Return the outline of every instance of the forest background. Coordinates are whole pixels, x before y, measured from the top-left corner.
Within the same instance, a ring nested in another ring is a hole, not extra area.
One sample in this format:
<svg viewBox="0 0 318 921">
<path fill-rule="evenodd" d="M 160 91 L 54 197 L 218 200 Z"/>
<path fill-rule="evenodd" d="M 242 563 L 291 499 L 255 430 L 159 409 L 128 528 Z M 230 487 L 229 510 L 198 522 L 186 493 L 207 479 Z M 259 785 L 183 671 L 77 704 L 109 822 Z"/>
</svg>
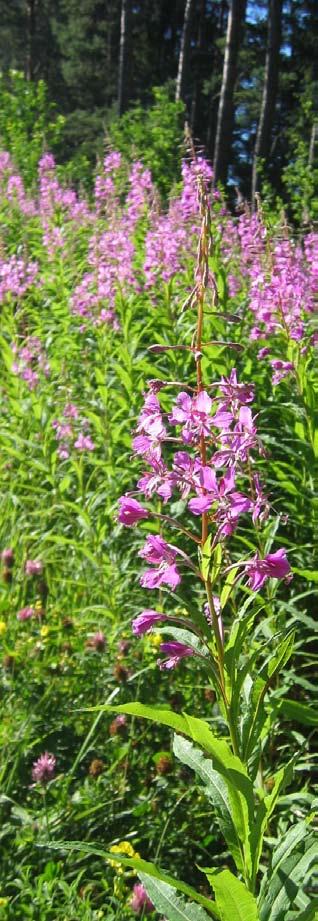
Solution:
<svg viewBox="0 0 318 921">
<path fill-rule="evenodd" d="M 1 1 L 0 59 L 2 63 L 2 112 L 6 111 L 5 93 L 13 87 L 16 100 L 17 70 L 31 83 L 45 81 L 49 99 L 60 115 L 59 130 L 47 145 L 56 152 L 59 162 L 72 160 L 71 179 L 82 179 L 104 152 L 105 138 L 123 153 L 142 157 L 165 193 L 178 176 L 185 116 L 195 139 L 213 163 L 215 179 L 239 188 L 239 194 L 251 199 L 260 184 L 266 180 L 283 201 L 294 195 L 302 202 L 302 217 L 307 217 L 308 202 L 315 198 L 310 207 L 317 210 L 313 172 L 317 147 L 318 89 L 318 12 L 315 0 L 233 0 L 232 5 L 223 0 L 141 0 L 80 0 L 16 0 L 11 4 Z M 8 119 L 4 113 L 0 129 L 10 149 Z M 20 116 L 24 104 L 20 94 Z"/>
</svg>

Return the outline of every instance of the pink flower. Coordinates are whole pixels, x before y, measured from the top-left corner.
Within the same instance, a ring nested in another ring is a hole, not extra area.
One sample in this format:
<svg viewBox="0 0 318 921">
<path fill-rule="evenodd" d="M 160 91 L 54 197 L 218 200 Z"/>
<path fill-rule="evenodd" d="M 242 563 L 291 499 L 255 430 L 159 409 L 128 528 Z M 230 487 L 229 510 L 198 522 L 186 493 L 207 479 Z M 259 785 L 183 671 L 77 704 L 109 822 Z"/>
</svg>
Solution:
<svg viewBox="0 0 318 921">
<path fill-rule="evenodd" d="M 273 359 L 270 363 L 274 371 L 273 375 L 272 380 L 273 385 L 277 385 L 282 380 L 289 374 L 294 371 L 294 366 L 292 362 L 286 362 L 279 359 Z"/>
<path fill-rule="evenodd" d="M 32 778 L 34 782 L 38 782 L 44 785 L 48 783 L 53 777 L 55 772 L 56 764 L 56 759 L 54 755 L 48 752 L 44 752 L 33 764 L 32 771 Z"/>
<path fill-rule="evenodd" d="M 154 906 L 147 894 L 147 893 L 144 887 L 141 883 L 136 883 L 133 888 L 132 895 L 130 902 L 130 907 L 135 913 L 139 915 L 148 913 L 154 910 Z"/>
<path fill-rule="evenodd" d="M 25 571 L 26 575 L 31 576 L 37 576 L 41 574 L 43 570 L 43 565 L 42 561 L 38 560 L 27 560 L 25 564 Z"/>
<path fill-rule="evenodd" d="M 181 391 L 178 395 L 172 413 L 169 417 L 170 422 L 177 425 L 182 424 L 182 435 L 183 439 L 187 444 L 191 444 L 194 440 L 198 440 L 202 436 L 209 436 L 213 421 L 211 416 L 212 400 L 206 392 L 202 391 L 192 398 L 185 392 Z"/>
<path fill-rule="evenodd" d="M 20 610 L 17 614 L 17 619 L 20 621 L 24 621 L 29 619 L 33 617 L 35 613 L 35 609 L 31 606 L 27 606 Z"/>
<path fill-rule="evenodd" d="M 254 591 L 258 591 L 263 585 L 268 578 L 282 579 L 290 576 L 291 571 L 289 563 L 286 556 L 286 550 L 282 548 L 272 554 L 268 554 L 262 561 L 257 555 L 250 561 L 244 564 L 248 577 L 249 585 Z"/>
<path fill-rule="evenodd" d="M 86 645 L 91 648 L 98 652 L 103 652 L 105 648 L 106 643 L 106 639 L 104 633 L 99 630 L 89 638 Z"/>
<path fill-rule="evenodd" d="M 164 621 L 166 619 L 166 615 L 158 612 L 152 609 L 145 609 L 139 616 L 132 621 L 132 630 L 135 635 L 141 635 L 151 630 L 153 626 L 160 622 Z"/>
<path fill-rule="evenodd" d="M 95 451 L 95 445 L 90 436 L 86 436 L 82 433 L 80 433 L 77 439 L 74 444 L 75 448 L 80 451 Z"/>
<path fill-rule="evenodd" d="M 64 409 L 63 416 L 66 418 L 73 418 L 77 419 L 78 417 L 78 410 L 74 403 L 69 402 L 71 403 L 66 404 L 65 408 Z"/>
<path fill-rule="evenodd" d="M 145 544 L 141 551 L 139 551 L 139 555 L 157 568 L 151 570 L 147 570 L 141 578 L 140 583 L 142 586 L 150 589 L 159 587 L 163 584 L 166 584 L 174 590 L 181 580 L 175 561 L 177 553 L 175 549 L 160 537 L 153 535 L 149 535 Z"/>
<path fill-rule="evenodd" d="M 225 475 L 218 482 L 214 471 L 208 467 L 202 467 L 198 476 L 198 480 L 202 488 L 199 487 L 199 498 L 191 499 L 188 505 L 193 514 L 199 515 L 209 510 L 214 502 L 218 502 L 215 513 L 215 518 L 219 525 L 218 535 L 230 536 L 236 528 L 239 516 L 251 510 L 252 504 L 250 500 L 239 492 L 235 490 L 234 468 L 230 468 Z"/>
<path fill-rule="evenodd" d="M 219 631 L 222 644 L 224 644 L 224 629 L 222 617 L 222 612 L 220 599 L 218 595 L 213 595 L 213 602 L 214 608 L 217 618 Z M 204 612 L 207 620 L 210 626 L 213 627 L 213 621 L 211 609 L 209 603 L 204 604 Z"/>
<path fill-rule="evenodd" d="M 238 383 L 236 369 L 232 369 L 229 378 L 222 378 L 220 385 L 220 391 L 226 399 L 224 405 L 230 405 L 235 402 L 241 405 L 243 405 L 252 401 L 254 397 L 254 388 L 253 384 Z"/>
<path fill-rule="evenodd" d="M 14 552 L 12 548 L 5 548 L 1 553 L 1 560 L 4 565 L 9 568 L 11 568 L 14 564 Z"/>
<path fill-rule="evenodd" d="M 148 511 L 136 500 L 127 496 L 122 496 L 119 500 L 120 509 L 118 515 L 118 521 L 125 526 L 134 526 L 140 520 L 148 518 Z"/>
<path fill-rule="evenodd" d="M 177 666 L 182 658 L 195 655 L 195 651 L 193 648 L 178 642 L 169 642 L 160 644 L 160 652 L 168 654 L 168 659 L 163 660 L 158 660 L 158 664 L 161 670 L 166 669 L 170 670 Z"/>
<path fill-rule="evenodd" d="M 196 458 L 192 458 L 186 451 L 179 451 L 175 453 L 173 463 L 173 471 L 171 477 L 172 483 L 180 490 L 182 499 L 187 498 L 191 488 L 194 488 L 197 481 L 194 476 L 201 470 L 201 462 Z"/>
<path fill-rule="evenodd" d="M 160 404 L 158 398 L 154 393 L 150 392 L 145 398 L 143 410 L 140 414 L 138 422 L 137 431 L 146 435 L 153 441 L 162 440 L 166 434 L 166 430 L 163 424 Z"/>
<path fill-rule="evenodd" d="M 117 734 L 122 734 L 126 727 L 127 723 L 127 719 L 125 715 L 121 714 L 117 715 L 110 725 L 109 730 L 111 735 L 113 736 Z"/>
<path fill-rule="evenodd" d="M 167 468 L 163 462 L 159 460 L 154 456 L 149 456 L 148 462 L 152 469 L 152 472 L 147 472 L 138 480 L 137 489 L 144 493 L 148 500 L 155 493 L 159 494 L 165 502 L 172 496 L 172 479 Z"/>
<path fill-rule="evenodd" d="M 150 534 L 147 538 L 145 545 L 139 552 L 139 556 L 152 564 L 159 565 L 163 562 L 173 563 L 176 557 L 176 551 L 160 536 Z"/>
</svg>

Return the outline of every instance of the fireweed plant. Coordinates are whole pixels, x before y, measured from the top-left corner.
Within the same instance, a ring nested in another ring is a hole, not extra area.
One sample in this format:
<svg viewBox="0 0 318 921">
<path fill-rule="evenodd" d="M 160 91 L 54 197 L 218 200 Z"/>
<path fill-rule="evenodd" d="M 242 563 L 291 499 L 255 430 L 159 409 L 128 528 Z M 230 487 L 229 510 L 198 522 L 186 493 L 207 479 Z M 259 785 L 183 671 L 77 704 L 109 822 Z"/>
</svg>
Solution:
<svg viewBox="0 0 318 921">
<path fill-rule="evenodd" d="M 277 585 L 291 582 L 292 574 L 285 547 L 267 552 L 271 508 L 257 465 L 258 457 L 265 454 L 253 409 L 254 385 L 239 381 L 235 367 L 218 381 L 210 381 L 204 356 L 213 341 L 205 338 L 204 326 L 208 326 L 212 292 L 212 310 L 217 308 L 218 289 L 210 264 L 212 245 L 209 185 L 197 169 L 197 182 L 201 222 L 194 286 L 182 309 L 196 312 L 196 325 L 190 343 L 171 346 L 191 354 L 196 368 L 196 382 L 151 379 L 133 439 L 133 451 L 146 464 L 135 491 L 124 494 L 119 501 L 119 521 L 128 528 L 148 521 L 152 528 L 138 554 L 147 565 L 139 581 L 146 590 L 159 589 L 159 603 L 145 608 L 131 623 L 134 636 L 141 636 L 157 628 L 169 637 L 160 643 L 158 667 L 166 672 L 177 668 L 182 660 L 195 658 L 208 675 L 216 697 L 222 732 L 215 734 L 207 723 L 196 717 L 137 703 L 114 708 L 122 712 L 155 721 L 175 729 L 173 752 L 180 761 L 197 773 L 212 804 L 225 842 L 224 868 L 202 868 L 214 894 L 214 901 L 166 875 L 147 861 L 123 859 L 123 863 L 134 866 L 154 906 L 170 920 L 215 917 L 230 921 L 233 917 L 247 921 L 283 919 L 314 918 L 314 904 L 305 892 L 316 850 L 310 817 L 289 828 L 282 841 L 272 841 L 270 868 L 265 869 L 263 851 L 268 849 L 269 823 L 280 795 L 291 779 L 296 760 L 295 756 L 268 777 L 263 775 L 263 760 L 275 708 L 271 698 L 280 672 L 293 652 L 294 632 L 276 630 L 272 603 Z M 255 537 L 255 553 L 234 560 L 231 555 L 231 539 L 244 516 L 251 516 Z M 188 582 L 188 609 L 178 610 L 173 596 Z M 271 361 L 277 378 L 293 370 L 292 365 Z M 154 354 L 169 351 L 169 345 L 154 344 L 149 350 Z M 197 904 L 185 903 L 175 890 L 191 897 Z M 241 345 L 228 341 L 228 348 L 239 352 Z M 300 322 L 293 338 L 301 338 Z M 266 600 L 258 593 L 269 588 Z M 168 502 L 174 502 L 170 515 Z"/>
</svg>

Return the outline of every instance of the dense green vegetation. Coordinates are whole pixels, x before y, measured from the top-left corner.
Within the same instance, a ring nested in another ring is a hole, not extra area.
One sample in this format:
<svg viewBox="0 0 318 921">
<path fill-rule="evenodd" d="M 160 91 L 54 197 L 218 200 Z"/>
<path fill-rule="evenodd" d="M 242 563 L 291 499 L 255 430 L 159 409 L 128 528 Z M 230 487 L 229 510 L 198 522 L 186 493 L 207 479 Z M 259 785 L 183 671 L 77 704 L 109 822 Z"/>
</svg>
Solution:
<svg viewBox="0 0 318 921">
<path fill-rule="evenodd" d="M 37 149 L 36 134 L 24 148 L 23 132 L 15 147 L 24 175 L 33 170 L 31 196 L 7 153 L 1 153 L 1 330 L 2 462 L 1 529 L 2 569 L 1 608 L 2 767 L 1 772 L 2 847 L 0 912 L 4 918 L 87 919 L 133 917 L 130 889 L 136 881 L 131 870 L 112 866 L 99 853 L 123 842 L 207 894 L 198 866 L 234 867 L 222 844 L 213 806 L 206 801 L 192 771 L 173 756 L 169 729 L 99 710 L 106 702 L 123 705 L 136 699 L 205 717 L 218 735 L 224 733 L 224 722 L 208 677 L 193 657 L 170 674 L 157 670 L 158 648 L 167 628 L 139 639 L 131 635 L 131 622 L 147 604 L 136 558 L 147 532 L 159 532 L 155 522 L 127 532 L 117 521 L 117 499 L 134 487 L 140 467 L 138 457 L 132 457 L 131 438 L 149 379 L 191 381 L 191 354 L 177 349 L 148 352 L 152 343 L 175 347 L 192 339 L 195 323 L 193 305 L 184 310 L 193 281 L 199 225 L 196 174 L 211 175 L 203 160 L 183 166 L 183 184 L 170 199 L 169 209 L 162 210 L 148 170 L 111 152 L 100 167 L 90 201 L 60 182 L 51 155 L 42 157 L 36 182 L 32 157 Z M 271 776 L 293 756 L 295 764 L 265 838 L 264 865 L 268 864 L 272 842 L 291 825 L 310 816 L 314 804 L 309 779 L 314 757 L 311 734 L 317 717 L 311 705 L 314 660 L 314 600 L 317 571 L 315 557 L 317 449 L 315 330 L 313 310 L 317 287 L 317 235 L 310 230 L 297 245 L 284 219 L 264 204 L 264 214 L 231 217 L 217 191 L 211 198 L 211 289 L 207 291 L 208 339 L 216 342 L 204 348 L 203 371 L 212 384 L 236 368 L 239 380 L 254 384 L 258 429 L 264 448 L 255 463 L 272 507 L 261 537 L 266 554 L 284 545 L 294 576 L 288 587 L 273 579 L 256 597 L 263 608 L 251 640 L 255 655 L 265 643 L 272 652 L 287 628 L 297 630 L 292 665 L 274 682 L 260 731 L 264 748 L 262 771 L 264 790 L 271 790 Z M 178 617 L 200 609 L 202 596 L 189 579 L 174 592 L 160 590 Z M 230 542 L 233 562 L 255 553 L 257 532 L 246 514 Z M 310 861 L 300 880 L 307 890 L 294 905 L 295 912 L 311 902 Z M 34 765 L 46 750 L 57 760 L 53 771 L 43 775 Z M 92 852 L 64 849 L 62 842 L 90 843 Z M 175 497 L 171 515 L 177 517 L 185 505 Z M 231 600 L 224 612 L 226 632 L 231 624 Z M 158 495 L 155 507 L 166 510 Z"/>
</svg>

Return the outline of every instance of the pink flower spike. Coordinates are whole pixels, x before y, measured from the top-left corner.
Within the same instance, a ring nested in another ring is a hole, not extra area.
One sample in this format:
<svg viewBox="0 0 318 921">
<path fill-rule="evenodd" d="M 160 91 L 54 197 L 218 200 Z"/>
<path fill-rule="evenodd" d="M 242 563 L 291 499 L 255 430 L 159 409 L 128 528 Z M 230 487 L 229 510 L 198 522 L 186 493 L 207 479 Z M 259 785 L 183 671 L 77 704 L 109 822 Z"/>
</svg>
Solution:
<svg viewBox="0 0 318 921">
<path fill-rule="evenodd" d="M 55 772 L 56 764 L 56 759 L 54 755 L 48 752 L 44 752 L 33 764 L 32 771 L 32 778 L 34 782 L 38 782 L 46 785 L 53 777 Z"/>
<path fill-rule="evenodd" d="M 148 511 L 136 500 L 127 496 L 122 496 L 119 500 L 119 506 L 118 521 L 122 524 L 129 527 L 135 525 L 140 520 L 148 518 Z"/>
<path fill-rule="evenodd" d="M 184 657 L 195 655 L 195 651 L 193 648 L 178 642 L 169 642 L 160 644 L 160 652 L 168 654 L 169 658 L 165 660 L 158 660 L 158 664 L 161 670 L 166 669 L 171 669 L 177 666 Z"/>
<path fill-rule="evenodd" d="M 132 621 L 132 632 L 138 636 L 150 631 L 156 624 L 165 620 L 167 615 L 158 612 L 152 609 L 145 609 L 139 616 Z"/>
</svg>

